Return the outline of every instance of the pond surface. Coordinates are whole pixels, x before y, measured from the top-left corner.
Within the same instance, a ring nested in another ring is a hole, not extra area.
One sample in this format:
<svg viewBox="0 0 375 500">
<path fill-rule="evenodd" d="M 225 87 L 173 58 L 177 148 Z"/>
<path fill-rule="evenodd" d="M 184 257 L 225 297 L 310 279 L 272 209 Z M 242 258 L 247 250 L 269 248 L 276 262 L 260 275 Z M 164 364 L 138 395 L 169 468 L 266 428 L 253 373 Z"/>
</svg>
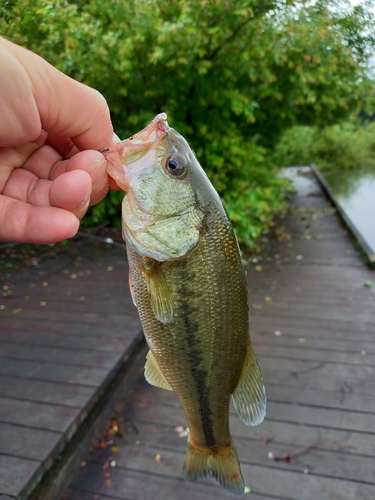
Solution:
<svg viewBox="0 0 375 500">
<path fill-rule="evenodd" d="M 364 248 L 369 257 L 374 256 L 369 259 L 375 261 L 375 166 L 367 169 L 362 168 L 352 171 L 340 171 L 324 172 L 323 175 L 334 198 L 346 217 L 354 227 L 368 247 L 368 249 Z"/>
</svg>

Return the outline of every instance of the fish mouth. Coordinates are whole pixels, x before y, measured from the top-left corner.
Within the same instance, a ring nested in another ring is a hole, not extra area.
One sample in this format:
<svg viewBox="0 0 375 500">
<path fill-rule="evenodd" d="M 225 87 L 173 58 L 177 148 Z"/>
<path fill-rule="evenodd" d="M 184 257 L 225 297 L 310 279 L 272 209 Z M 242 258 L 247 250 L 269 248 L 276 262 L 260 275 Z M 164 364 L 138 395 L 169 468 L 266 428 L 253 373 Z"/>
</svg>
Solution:
<svg viewBox="0 0 375 500">
<path fill-rule="evenodd" d="M 128 183 L 126 180 L 126 174 L 127 166 L 143 157 L 150 151 L 156 148 L 157 144 L 164 138 L 171 129 L 167 121 L 167 114 L 163 112 L 158 114 L 144 129 L 127 139 L 116 144 L 115 150 L 102 151 L 108 161 L 107 172 L 123 190 L 128 191 Z"/>
<path fill-rule="evenodd" d="M 163 139 L 170 128 L 167 121 L 167 113 L 159 113 L 144 129 L 118 144 L 117 151 L 124 160 L 128 163 L 127 158 L 129 152 L 131 153 L 132 147 L 136 151 L 140 150 L 142 145 L 145 150 L 149 149 L 162 139 Z"/>
</svg>

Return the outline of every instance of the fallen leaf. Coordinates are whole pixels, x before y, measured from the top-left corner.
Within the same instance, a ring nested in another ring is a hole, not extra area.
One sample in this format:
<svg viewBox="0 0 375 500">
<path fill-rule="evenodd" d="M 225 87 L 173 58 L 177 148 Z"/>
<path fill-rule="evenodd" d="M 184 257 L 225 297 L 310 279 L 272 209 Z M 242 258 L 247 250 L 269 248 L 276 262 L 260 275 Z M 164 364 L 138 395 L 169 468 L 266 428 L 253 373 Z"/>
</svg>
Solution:
<svg viewBox="0 0 375 500">
<path fill-rule="evenodd" d="M 187 428 L 182 432 L 177 435 L 182 438 L 183 437 L 184 437 L 188 436 L 189 432 L 189 428 Z"/>
<path fill-rule="evenodd" d="M 371 287 L 373 283 L 371 280 L 365 280 L 364 282 L 364 286 L 367 287 Z"/>
<path fill-rule="evenodd" d="M 155 457 L 155 461 L 158 463 L 160 463 L 161 459 L 161 454 L 158 453 Z"/>
</svg>

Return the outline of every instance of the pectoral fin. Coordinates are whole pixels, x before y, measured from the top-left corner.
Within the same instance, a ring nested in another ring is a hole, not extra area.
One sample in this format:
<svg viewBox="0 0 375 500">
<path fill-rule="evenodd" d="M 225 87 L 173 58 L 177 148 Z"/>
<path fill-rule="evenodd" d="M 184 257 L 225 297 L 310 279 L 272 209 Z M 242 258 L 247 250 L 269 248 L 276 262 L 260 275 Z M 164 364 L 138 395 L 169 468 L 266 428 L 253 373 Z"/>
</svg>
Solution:
<svg viewBox="0 0 375 500">
<path fill-rule="evenodd" d="M 169 290 L 161 265 L 157 261 L 153 261 L 152 265 L 146 264 L 144 268 L 144 275 L 146 279 L 152 310 L 157 320 L 163 323 L 168 323 L 172 321 L 173 317 L 173 309 L 172 302 Z"/>
<path fill-rule="evenodd" d="M 146 379 L 150 384 L 163 389 L 169 390 L 173 390 L 172 388 L 162 373 L 158 364 L 152 352 L 150 350 L 147 355 L 144 373 Z"/>
<path fill-rule="evenodd" d="M 265 417 L 266 409 L 266 395 L 260 370 L 253 351 L 251 344 L 249 343 L 239 382 L 232 396 L 235 408 L 240 418 L 246 425 L 253 426 L 261 423 Z"/>
</svg>

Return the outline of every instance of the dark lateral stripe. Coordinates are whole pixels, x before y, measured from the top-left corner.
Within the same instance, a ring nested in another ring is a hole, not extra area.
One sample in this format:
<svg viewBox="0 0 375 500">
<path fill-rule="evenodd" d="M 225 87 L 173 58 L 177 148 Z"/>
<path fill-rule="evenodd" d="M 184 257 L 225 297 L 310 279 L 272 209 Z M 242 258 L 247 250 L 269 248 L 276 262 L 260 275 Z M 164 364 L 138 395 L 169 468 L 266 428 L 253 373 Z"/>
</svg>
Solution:
<svg viewBox="0 0 375 500">
<path fill-rule="evenodd" d="M 187 271 L 188 262 L 186 261 L 181 264 L 180 304 L 184 312 L 182 316 L 184 327 L 185 338 L 190 352 L 190 365 L 198 399 L 198 410 L 201 418 L 205 440 L 205 445 L 209 447 L 217 445 L 214 435 L 212 412 L 210 408 L 210 390 L 207 386 L 208 380 L 208 372 L 200 367 L 203 360 L 202 353 L 199 348 L 201 341 L 199 337 L 199 325 L 192 319 L 195 309 L 191 301 L 192 292 L 187 285 L 190 281 L 192 277 Z"/>
</svg>

